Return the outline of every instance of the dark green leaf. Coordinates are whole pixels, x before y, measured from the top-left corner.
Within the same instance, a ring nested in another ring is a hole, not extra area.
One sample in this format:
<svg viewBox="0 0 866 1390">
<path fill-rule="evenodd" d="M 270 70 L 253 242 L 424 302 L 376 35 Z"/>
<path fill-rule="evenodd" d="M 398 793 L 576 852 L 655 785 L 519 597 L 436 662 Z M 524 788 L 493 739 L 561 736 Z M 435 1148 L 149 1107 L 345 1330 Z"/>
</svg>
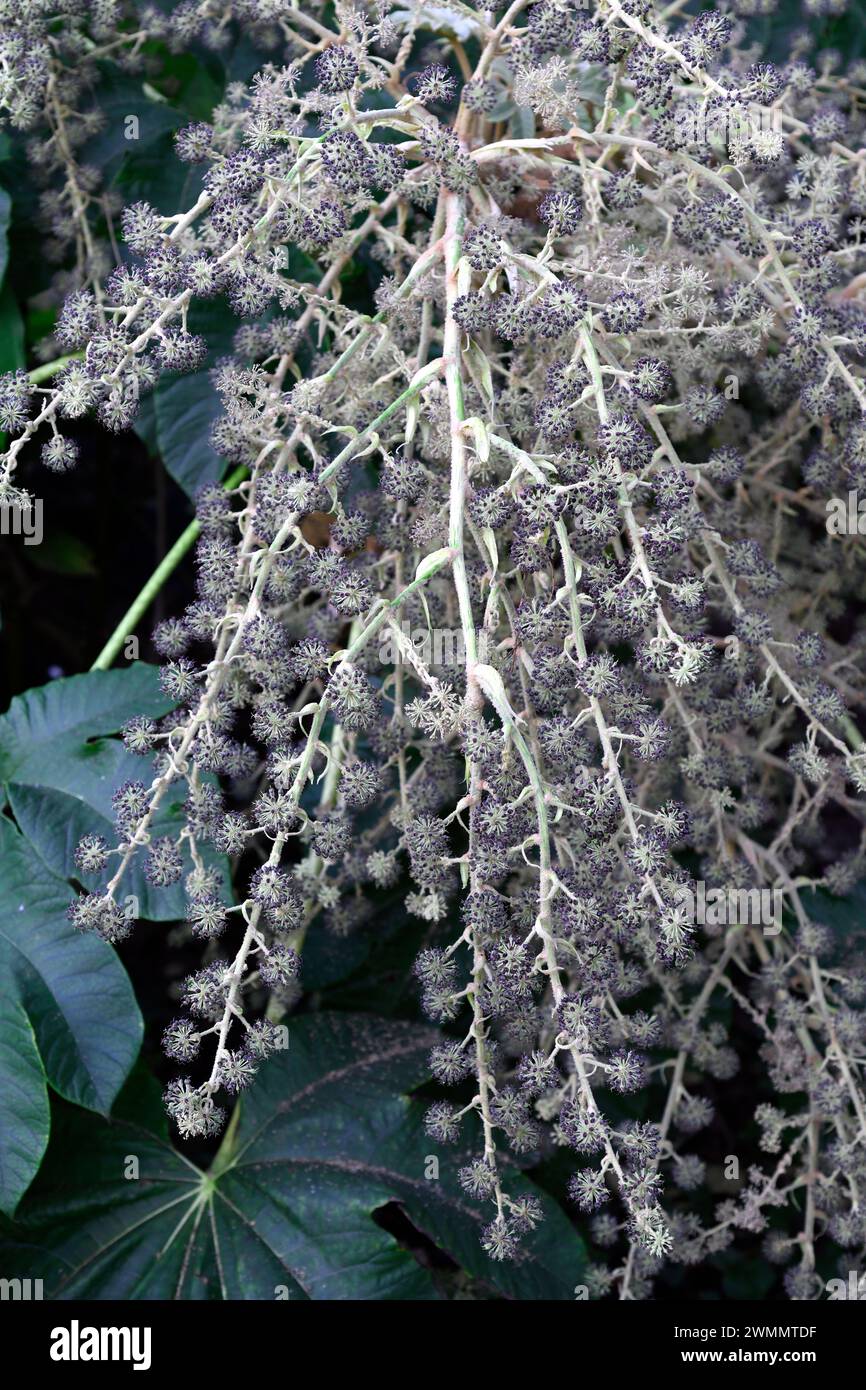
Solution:
<svg viewBox="0 0 866 1390">
<path fill-rule="evenodd" d="M 433 1279 L 372 1217 L 385 1204 L 398 1202 L 412 1222 L 465 1269 L 508 1297 L 570 1299 L 583 1266 L 583 1244 L 557 1206 L 516 1171 L 507 1174 L 510 1192 L 537 1191 L 547 1219 L 528 1240 L 522 1259 L 511 1265 L 494 1265 L 479 1247 L 479 1233 L 491 1214 L 470 1201 L 457 1183 L 456 1171 L 467 1155 L 436 1148 L 420 1128 L 421 1107 L 404 1094 L 427 1077 L 426 1055 L 437 1035 L 427 1028 L 363 1015 L 309 1015 L 291 1022 L 288 1050 L 265 1065 L 209 1175 L 200 1174 L 139 1122 L 99 1124 L 75 1115 L 66 1117 L 63 1163 L 53 1148 L 36 1185 L 21 1210 L 15 1238 L 26 1248 L 27 1273 L 49 1280 L 50 1296 L 61 1298 L 428 1299 L 438 1296 Z M 139 1180 L 124 1178 L 124 1163 L 131 1154 L 139 1158 Z M 4 1269 L 15 1275 L 15 1251 L 12 1245 L 3 1254 Z"/>
<path fill-rule="evenodd" d="M 0 1156 L 0 1209 L 12 1211 L 38 1168 L 48 1136 L 45 1078 L 64 1098 L 106 1114 L 130 1069 L 141 1043 L 142 1024 L 130 983 L 113 949 L 97 938 L 76 933 L 65 916 L 73 891 L 37 860 L 27 842 L 7 819 L 0 817 L 0 859 L 4 865 L 0 893 L 0 969 L 3 979 L 3 1007 L 0 1013 L 0 1050 L 4 1099 L 4 1131 Z"/>
<path fill-rule="evenodd" d="M 86 673 L 54 681 L 14 698 L 7 713 L 0 718 L 0 780 L 32 783 L 71 791 L 70 785 L 86 766 L 88 774 L 106 747 L 97 736 L 114 733 L 128 720 L 138 714 L 158 719 L 173 707 L 173 701 L 160 691 L 158 668 L 137 662 L 124 669 Z"/>
<path fill-rule="evenodd" d="M 73 861 L 76 844 L 86 834 L 101 834 L 109 844 L 114 840 L 111 795 L 127 779 L 150 783 L 153 776 L 153 760 L 130 754 L 119 740 L 100 736 L 118 731 L 127 720 L 137 713 L 156 718 L 168 712 L 174 703 L 159 690 L 157 669 L 137 662 L 125 670 L 95 672 L 56 681 L 17 697 L 0 721 L 0 774 L 16 821 L 38 857 L 57 877 L 77 879 L 91 892 L 105 885 L 116 864 L 99 875 L 81 875 Z M 132 861 L 123 884 L 121 898 L 135 897 L 134 915 L 151 920 L 173 920 L 185 915 L 183 883 L 156 890 L 144 877 L 142 855 Z M 153 835 L 177 835 L 183 823 L 181 805 L 169 795 L 154 820 Z M 203 846 L 204 862 L 218 866 L 228 884 L 228 861 Z M 187 869 L 193 866 L 186 845 Z"/>
<path fill-rule="evenodd" d="M 187 375 L 165 377 L 154 392 L 154 410 L 157 449 L 171 475 L 192 499 L 205 484 L 222 479 L 227 465 L 210 444 L 210 430 L 221 409 L 208 372 L 220 357 L 230 353 L 238 322 L 225 305 L 218 302 L 197 306 L 190 316 L 190 330 L 204 335 L 209 345 L 208 358 L 200 371 Z"/>
<path fill-rule="evenodd" d="M 150 780 L 150 761 L 127 753 L 121 742 L 100 736 L 115 733 L 136 713 L 156 718 L 172 709 L 173 701 L 160 693 L 156 668 L 137 663 L 125 670 L 94 672 L 54 681 L 14 698 L 6 715 L 0 717 L 0 781 L 52 789 L 80 799 L 104 818 L 111 818 L 111 794 L 126 779 Z"/>
<path fill-rule="evenodd" d="M 83 157 L 89 163 L 99 168 L 106 183 L 118 175 L 128 157 L 133 157 L 159 137 L 180 127 L 184 121 L 182 114 L 174 110 L 171 105 L 148 94 L 141 77 L 106 69 L 102 76 L 99 89 L 99 105 L 105 120 L 103 128 L 84 146 Z"/>
<path fill-rule="evenodd" d="M 0 1129 L 0 1206 L 7 1211 L 13 1210 L 33 1179 L 48 1141 L 50 1124 L 50 1110 L 45 1075 L 32 1024 L 17 992 L 9 991 L 5 985 L 0 997 L 0 1093 L 3 1097 L 3 1123 Z"/>
</svg>

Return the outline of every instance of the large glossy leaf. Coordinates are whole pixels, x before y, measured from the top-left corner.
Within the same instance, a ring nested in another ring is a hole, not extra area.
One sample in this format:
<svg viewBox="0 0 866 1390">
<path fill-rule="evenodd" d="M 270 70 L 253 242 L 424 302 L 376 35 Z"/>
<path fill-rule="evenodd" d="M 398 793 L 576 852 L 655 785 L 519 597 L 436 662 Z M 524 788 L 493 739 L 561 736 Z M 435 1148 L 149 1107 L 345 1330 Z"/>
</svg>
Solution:
<svg viewBox="0 0 866 1390">
<path fill-rule="evenodd" d="M 104 885 L 114 866 L 99 875 L 84 876 L 75 868 L 73 854 L 83 834 L 101 834 L 110 844 L 114 838 L 111 796 L 124 780 L 152 780 L 152 760 L 128 753 L 119 739 L 103 737 L 116 732 L 136 713 L 156 718 L 168 712 L 174 703 L 160 691 L 156 668 L 137 662 L 125 670 L 89 673 L 55 681 L 16 698 L 0 721 L 0 781 L 5 782 L 8 800 L 18 825 L 40 859 L 57 876 L 77 879 L 91 892 Z M 131 863 L 122 893 L 136 897 L 135 915 L 151 920 L 173 920 L 185 914 L 182 882 L 167 889 L 154 889 L 145 878 L 140 855 Z M 177 833 L 181 826 L 180 804 L 169 795 L 154 823 L 154 835 Z M 218 864 L 228 882 L 227 863 L 204 848 L 206 862 Z"/>
<path fill-rule="evenodd" d="M 154 413 L 157 448 L 168 472 L 192 499 L 204 485 L 220 480 L 227 466 L 210 442 L 211 427 L 222 409 L 210 378 L 210 371 L 218 359 L 230 353 L 239 322 L 222 302 L 196 305 L 190 316 L 190 330 L 204 335 L 209 347 L 208 357 L 200 370 L 191 374 L 165 377 L 156 388 L 154 395 Z"/>
<path fill-rule="evenodd" d="M 174 702 L 160 691 L 157 668 L 136 662 L 125 669 L 88 673 L 57 680 L 14 698 L 7 713 L 0 719 L 0 776 L 1 780 L 48 786 L 67 791 L 80 784 L 94 788 L 97 796 L 104 798 L 107 790 L 100 773 L 107 746 L 98 736 L 116 733 L 123 723 L 139 713 L 155 718 L 170 711 Z"/>
<path fill-rule="evenodd" d="M 48 1135 L 46 1080 L 62 1096 L 88 1108 L 107 1114 L 141 1047 L 142 1024 L 130 983 L 113 949 L 97 938 L 76 933 L 65 916 L 73 892 L 35 857 L 29 845 L 8 819 L 0 816 L 0 971 L 3 981 L 0 1015 L 0 1082 L 3 1098 L 3 1123 L 0 1132 L 0 1209 L 12 1211 L 38 1169 Z"/>
<path fill-rule="evenodd" d="M 289 1048 L 264 1066 L 210 1174 L 201 1174 L 175 1152 L 150 1118 L 147 1100 L 126 1096 L 123 1117 L 105 1125 L 71 1113 L 65 1120 L 62 1155 L 53 1148 L 3 1253 L 4 1271 L 45 1278 L 48 1295 L 57 1298 L 429 1299 L 439 1296 L 433 1277 L 372 1216 L 389 1203 L 398 1203 L 414 1225 L 466 1270 L 506 1297 L 570 1299 L 584 1261 L 581 1241 L 555 1202 L 539 1192 L 547 1217 L 516 1264 L 495 1264 L 480 1249 L 479 1234 L 489 1215 L 462 1192 L 455 1173 L 467 1155 L 433 1145 L 419 1124 L 423 1107 L 405 1094 L 427 1077 L 426 1054 L 436 1035 L 426 1028 L 358 1014 L 305 1016 L 291 1023 Z M 509 1189 L 529 1191 L 528 1179 L 512 1171 Z M 129 1178 L 131 1156 L 138 1160 L 138 1178 Z"/>
<path fill-rule="evenodd" d="M 128 159 L 132 158 L 163 135 L 174 131 L 184 124 L 184 116 L 144 83 L 140 77 L 105 68 L 99 86 L 99 107 L 105 119 L 101 129 L 84 145 L 84 158 L 99 168 L 106 182 L 116 177 Z"/>
<path fill-rule="evenodd" d="M 0 996 L 0 1092 L 2 1096 L 3 1122 L 0 1132 L 0 1205 L 5 1210 L 12 1211 L 32 1180 L 48 1141 L 50 1126 L 50 1110 L 45 1073 L 31 1021 L 16 990 L 8 989 L 5 983 Z"/>
<path fill-rule="evenodd" d="M 866 881 L 859 881 L 845 896 L 837 896 L 822 888 L 802 891 L 800 897 L 802 907 L 811 920 L 822 925 L 830 930 L 833 947 L 837 952 L 850 955 L 862 952 L 866 935 Z M 797 925 L 792 921 L 788 923 L 793 928 Z"/>
</svg>

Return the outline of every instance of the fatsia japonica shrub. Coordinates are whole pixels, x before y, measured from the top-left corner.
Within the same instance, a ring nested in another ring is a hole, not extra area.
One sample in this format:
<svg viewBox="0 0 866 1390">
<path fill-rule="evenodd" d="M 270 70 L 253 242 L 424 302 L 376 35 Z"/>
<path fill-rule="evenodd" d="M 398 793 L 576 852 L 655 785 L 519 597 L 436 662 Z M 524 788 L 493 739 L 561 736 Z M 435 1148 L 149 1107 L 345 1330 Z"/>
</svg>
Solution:
<svg viewBox="0 0 866 1390">
<path fill-rule="evenodd" d="M 794 34 L 784 61 L 766 62 L 749 22 L 773 6 L 736 2 L 703 12 L 644 0 L 519 0 L 495 11 L 472 5 L 195 3 L 156 8 L 2 2 L 0 98 L 12 137 L 26 142 L 41 181 L 40 216 L 57 268 L 53 375 L 9 373 L 0 382 L 2 500 L 23 506 L 22 459 L 65 474 L 77 462 L 73 422 L 91 413 L 108 432 L 133 428 L 162 374 L 199 370 L 210 347 L 193 324 L 202 302 L 228 303 L 237 329 L 208 378 L 221 407 L 210 438 L 226 474 L 196 496 L 194 601 L 153 631 L 169 715 L 129 719 L 122 739 L 146 771 L 114 788 L 115 836 L 85 835 L 75 853 L 82 875 L 106 871 L 105 889 L 75 898 L 73 925 L 115 944 L 136 929 L 124 904 L 132 865 L 157 889 L 182 882 L 200 964 L 184 981 L 163 1048 L 177 1068 L 164 1100 L 181 1140 L 216 1135 L 277 1044 L 280 1025 L 303 1000 L 305 942 L 324 931 L 337 951 L 376 927 L 384 890 L 399 892 L 423 943 L 413 969 L 422 1008 L 442 1033 L 428 1060 L 436 1091 L 423 1122 L 432 1145 L 462 1144 L 461 1188 L 485 1213 L 481 1243 L 491 1261 L 519 1260 L 543 1213 L 512 1175 L 553 1155 L 567 1159 L 570 1213 L 593 1245 L 590 1292 L 647 1298 L 665 1267 L 692 1266 L 755 1239 L 791 1298 L 822 1298 L 827 1270 L 862 1268 L 865 1241 L 864 962 L 858 934 L 833 931 L 823 911 L 862 877 L 866 753 L 861 735 L 864 573 L 855 498 L 866 486 L 865 68 Z M 234 22 L 263 44 L 260 69 L 173 141 L 193 196 L 170 212 L 119 197 L 77 153 L 99 124 L 103 67 L 141 65 L 152 40 L 219 47 Z M 766 1087 L 744 1103 L 757 1157 L 731 1186 L 713 1181 L 701 1146 L 719 1098 L 754 1052 Z M 360 308 L 343 292 L 359 263 L 375 284 L 375 302 Z M 162 807 L 183 801 L 180 832 L 157 833 Z M 230 858 L 233 883 L 221 882 L 210 850 Z"/>
</svg>

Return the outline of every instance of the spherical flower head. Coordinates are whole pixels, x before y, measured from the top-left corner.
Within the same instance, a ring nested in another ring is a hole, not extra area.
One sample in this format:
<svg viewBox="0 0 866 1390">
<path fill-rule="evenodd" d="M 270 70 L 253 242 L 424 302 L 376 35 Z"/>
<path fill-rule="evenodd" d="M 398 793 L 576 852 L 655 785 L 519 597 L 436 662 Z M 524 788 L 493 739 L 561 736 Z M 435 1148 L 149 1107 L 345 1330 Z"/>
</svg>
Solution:
<svg viewBox="0 0 866 1390">
<path fill-rule="evenodd" d="M 109 853 L 108 844 L 102 836 L 95 834 L 87 834 L 79 841 L 74 854 L 74 861 L 79 870 L 85 874 L 93 874 L 100 873 L 108 861 Z"/>
<path fill-rule="evenodd" d="M 734 627 L 735 634 L 741 642 L 750 647 L 757 647 L 773 639 L 773 630 L 771 621 L 764 613 L 744 611 L 737 615 Z"/>
<path fill-rule="evenodd" d="M 541 1201 L 533 1195 L 528 1195 L 518 1198 L 509 1197 L 508 1201 L 509 1217 L 512 1228 L 516 1234 L 521 1235 L 536 1229 L 544 1218 L 544 1211 Z"/>
<path fill-rule="evenodd" d="M 198 670 L 194 663 L 187 658 L 183 657 L 176 660 L 170 660 L 160 671 L 159 681 L 161 689 L 171 698 L 178 702 L 189 700 L 197 692 L 200 678 Z"/>
<path fill-rule="evenodd" d="M 156 211 L 147 202 L 141 201 L 125 207 L 121 217 L 121 233 L 128 246 L 136 255 L 144 256 L 162 246 L 164 235 L 164 221 Z"/>
<path fill-rule="evenodd" d="M 167 329 L 158 339 L 155 350 L 157 360 L 162 368 L 168 371 L 182 373 L 194 371 L 201 365 L 207 354 L 207 343 L 201 335 L 191 334 L 180 328 Z"/>
<path fill-rule="evenodd" d="M 534 1096 L 539 1095 L 554 1086 L 558 1075 L 554 1061 L 541 1051 L 534 1051 L 521 1057 L 517 1071 L 518 1082 L 528 1095 Z"/>
<path fill-rule="evenodd" d="M 685 410 L 692 420 L 701 427 L 707 427 L 719 421 L 725 412 L 726 405 L 725 398 L 711 387 L 703 386 L 694 386 L 687 391 L 684 400 Z"/>
<path fill-rule="evenodd" d="M 431 1073 L 434 1079 L 444 1085 L 453 1085 L 466 1078 L 472 1071 L 472 1060 L 465 1048 L 459 1043 L 450 1042 L 437 1045 L 432 1049 L 428 1060 Z"/>
<path fill-rule="evenodd" d="M 217 1074 L 217 1084 L 231 1094 L 235 1095 L 250 1085 L 257 1075 L 257 1065 L 246 1050 L 242 1048 L 237 1050 L 227 1050 L 220 1058 Z"/>
<path fill-rule="evenodd" d="M 811 118 L 809 124 L 812 137 L 818 144 L 827 144 L 833 142 L 841 142 L 846 139 L 847 131 L 847 121 L 845 115 L 838 107 L 827 104 L 822 104 Z"/>
<path fill-rule="evenodd" d="M 646 1082 L 646 1060 L 642 1054 L 629 1050 L 622 1050 L 613 1054 L 606 1068 L 607 1082 L 611 1089 L 620 1093 L 627 1093 L 639 1090 Z"/>
<path fill-rule="evenodd" d="M 192 1022 L 185 1018 L 180 1018 L 173 1021 L 165 1030 L 162 1037 L 162 1043 L 163 1049 L 167 1056 L 182 1063 L 191 1062 L 198 1054 L 200 1046 L 200 1036 Z"/>
<path fill-rule="evenodd" d="M 472 1197 L 476 1199 L 483 1199 L 492 1195 L 496 1186 L 496 1170 L 486 1159 L 480 1158 L 458 1170 L 458 1180 L 462 1188 Z"/>
<path fill-rule="evenodd" d="M 148 812 L 150 805 L 149 792 L 143 783 L 138 781 L 127 781 L 120 786 L 112 797 L 112 804 L 118 829 L 125 834 L 133 834 L 139 823 Z"/>
<path fill-rule="evenodd" d="M 458 1111 L 447 1102 L 437 1102 L 426 1110 L 424 1118 L 424 1128 L 426 1133 L 437 1142 L 444 1143 L 454 1143 L 459 1139 L 461 1130 L 461 1122 Z"/>
<path fill-rule="evenodd" d="M 614 294 L 601 311 L 601 318 L 607 332 L 627 334 L 641 327 L 647 316 L 646 304 L 640 296 L 632 291 L 625 290 Z"/>
<path fill-rule="evenodd" d="M 604 1151 L 607 1143 L 607 1129 L 598 1111 L 582 1106 L 577 1101 L 568 1101 L 562 1108 L 559 1118 L 559 1129 L 562 1139 L 579 1153 L 591 1154 Z"/>
<path fill-rule="evenodd" d="M 367 147 L 352 131 L 338 130 L 328 135 L 322 143 L 320 151 L 323 166 L 331 182 L 343 193 L 350 197 L 356 194 L 370 179 L 372 171 L 369 165 Z"/>
<path fill-rule="evenodd" d="M 260 1062 L 285 1045 L 285 1028 L 266 1019 L 259 1019 L 247 1028 L 244 1041 L 244 1049 L 251 1060 L 255 1063 Z"/>
<path fill-rule="evenodd" d="M 603 186 L 602 195 L 608 208 L 614 211 L 624 211 L 639 205 L 642 199 L 641 186 L 636 177 L 630 173 L 615 173 Z"/>
<path fill-rule="evenodd" d="M 519 1250 L 519 1244 L 514 1226 L 504 1217 L 497 1217 L 495 1221 L 483 1229 L 481 1240 L 482 1247 L 490 1258 L 496 1261 L 502 1261 L 516 1258 Z"/>
<path fill-rule="evenodd" d="M 295 886 L 289 874 L 283 869 L 271 864 L 265 864 L 255 871 L 250 881 L 249 894 L 253 901 L 268 910 L 290 899 L 295 891 Z"/>
<path fill-rule="evenodd" d="M 80 451 L 78 444 L 68 437 L 55 433 L 41 448 L 41 461 L 49 470 L 58 474 L 67 472 L 74 468 L 79 459 Z"/>
<path fill-rule="evenodd" d="M 592 1168 L 584 1168 L 568 1180 L 568 1196 L 583 1212 L 594 1212 L 610 1200 L 610 1193 L 607 1187 L 604 1174 L 599 1170 Z"/>
<path fill-rule="evenodd" d="M 787 151 L 787 141 L 784 132 L 772 130 L 756 129 L 750 133 L 747 147 L 750 158 L 757 164 L 769 166 L 781 163 Z"/>
<path fill-rule="evenodd" d="M 609 695 L 619 688 L 621 677 L 619 666 L 615 658 L 606 652 L 586 659 L 575 675 L 575 681 L 586 694 L 594 698 L 601 698 Z"/>
<path fill-rule="evenodd" d="M 281 988 L 297 978 L 300 972 L 300 959 L 294 950 L 282 942 L 276 942 L 269 947 L 266 953 L 258 958 L 259 972 L 262 981 L 272 989 Z"/>
<path fill-rule="evenodd" d="M 804 1264 L 800 1264 L 787 1271 L 783 1280 L 785 1291 L 789 1299 L 796 1301 L 813 1301 L 819 1298 L 822 1282 L 817 1272 Z"/>
<path fill-rule="evenodd" d="M 713 11 L 704 11 L 691 20 L 683 46 L 684 53 L 691 62 L 700 67 L 705 67 L 730 40 L 733 27 L 730 18 Z"/>
<path fill-rule="evenodd" d="M 483 222 L 467 231 L 463 245 L 463 251 L 472 268 L 477 271 L 485 272 L 496 268 L 502 259 L 501 237 L 494 224 Z"/>
<path fill-rule="evenodd" d="M 771 105 L 783 90 L 784 82 L 783 76 L 773 63 L 759 63 L 750 67 L 746 74 L 742 93 L 750 100 L 763 105 Z"/>
<path fill-rule="evenodd" d="M 215 1018 L 222 1014 L 231 984 L 229 973 L 223 964 L 215 962 L 185 978 L 182 988 L 182 998 L 184 1006 L 190 1013 L 205 1018 Z"/>
<path fill-rule="evenodd" d="M 205 122 L 197 122 L 181 129 L 175 133 L 175 145 L 179 160 L 190 163 L 201 163 L 207 158 L 210 151 L 214 133 L 212 126 Z"/>
<path fill-rule="evenodd" d="M 552 0 L 541 0 L 541 2 L 532 6 L 528 16 L 528 31 L 532 52 L 539 57 L 570 45 L 573 41 L 579 17 L 570 6 L 564 6 Z"/>
<path fill-rule="evenodd" d="M 455 320 L 466 333 L 476 336 L 489 326 L 492 318 L 494 303 L 488 295 L 474 292 L 456 297 L 451 306 L 451 313 Z"/>
<path fill-rule="evenodd" d="M 645 401 L 656 403 L 661 402 L 671 389 L 673 382 L 672 374 L 666 362 L 656 358 L 642 357 L 635 362 L 628 380 L 628 389 Z"/>
<path fill-rule="evenodd" d="M 569 191 L 552 190 L 539 204 L 538 213 L 539 219 L 550 228 L 551 233 L 555 236 L 570 235 L 576 232 L 582 220 L 583 212 L 582 206 L 577 196 Z"/>
<path fill-rule="evenodd" d="M 315 248 L 324 249 L 344 233 L 347 225 L 346 216 L 342 207 L 332 199 L 322 199 L 315 207 L 307 211 L 303 218 L 302 225 L 303 235 Z"/>
<path fill-rule="evenodd" d="M 227 926 L 227 913 L 225 907 L 215 894 L 201 893 L 192 897 L 187 908 L 187 920 L 190 924 L 193 936 L 207 940 L 220 936 Z"/>
<path fill-rule="evenodd" d="M 464 85 L 460 98 L 468 109 L 479 115 L 489 115 L 497 106 L 499 98 L 495 84 L 490 81 L 479 79 L 470 81 Z"/>
<path fill-rule="evenodd" d="M 65 300 L 55 331 L 56 338 L 65 349 L 74 350 L 84 345 L 94 330 L 97 324 L 95 298 L 90 291 L 76 291 Z"/>
<path fill-rule="evenodd" d="M 152 841 L 145 867 L 145 874 L 149 882 L 159 887 L 168 886 L 179 881 L 182 874 L 182 859 L 180 847 L 176 842 L 168 837 L 163 837 Z"/>
<path fill-rule="evenodd" d="M 169 1083 L 164 1093 L 164 1101 L 168 1114 L 177 1127 L 182 1138 L 209 1137 L 218 1134 L 222 1129 L 226 1119 L 224 1110 L 215 1104 L 207 1088 L 195 1088 L 188 1078 L 179 1078 Z"/>
<path fill-rule="evenodd" d="M 165 658 L 177 658 L 183 654 L 190 642 L 191 636 L 183 620 L 176 618 L 168 618 L 158 624 L 152 635 L 153 645 L 158 654 Z"/>
<path fill-rule="evenodd" d="M 327 862 L 335 862 L 343 858 L 349 853 L 351 846 L 351 829 L 348 821 L 339 813 L 319 818 L 312 826 L 312 844 L 317 854 Z"/>
<path fill-rule="evenodd" d="M 19 431 L 28 420 L 33 394 L 33 390 L 26 372 L 21 369 L 0 376 L 0 427 L 11 433 Z"/>
<path fill-rule="evenodd" d="M 405 176 L 407 167 L 402 153 L 391 145 L 369 142 L 366 147 L 366 171 L 365 176 L 369 184 L 378 189 L 388 192 L 397 187 Z"/>
<path fill-rule="evenodd" d="M 369 729 L 375 722 L 378 709 L 378 700 L 374 689 L 363 674 L 355 666 L 343 665 L 337 669 L 327 686 L 328 695 L 337 717 L 347 728 L 355 730 Z"/>
<path fill-rule="evenodd" d="M 317 56 L 315 63 L 316 78 L 321 91 L 330 94 L 339 94 L 352 88 L 359 74 L 359 63 L 351 49 L 346 45 L 335 44 L 330 46 Z"/>
<path fill-rule="evenodd" d="M 835 235 L 827 219 L 813 217 L 806 219 L 795 228 L 793 235 L 794 247 L 806 266 L 814 267 L 820 265 L 823 258 L 835 243 Z"/>
<path fill-rule="evenodd" d="M 674 1116 L 674 1124 L 685 1133 L 692 1134 L 707 1126 L 712 1120 L 714 1113 L 714 1107 L 708 1099 L 699 1095 L 682 1096 L 677 1106 Z"/>
<path fill-rule="evenodd" d="M 438 986 L 449 986 L 453 981 L 456 967 L 455 962 L 447 957 L 442 951 L 436 948 L 427 948 L 418 955 L 413 968 L 414 974 L 425 987 Z"/>
<path fill-rule="evenodd" d="M 124 725 L 122 731 L 123 742 L 128 751 L 138 755 L 146 755 L 152 751 L 155 745 L 157 732 L 156 722 L 144 716 L 135 716 Z"/>
<path fill-rule="evenodd" d="M 724 446 L 713 450 L 702 467 L 711 480 L 722 484 L 734 482 L 741 475 L 745 468 L 745 459 L 741 451 L 731 446 Z"/>
<path fill-rule="evenodd" d="M 67 916 L 72 925 L 81 932 L 91 932 L 111 944 L 116 944 L 126 938 L 132 930 L 133 920 L 111 897 L 85 893 L 74 899 L 67 909 Z"/>
<path fill-rule="evenodd" d="M 381 792 L 381 777 L 379 769 L 372 764 L 357 760 L 344 765 L 340 781 L 340 790 L 346 805 L 355 808 L 361 808 L 372 804 Z"/>
<path fill-rule="evenodd" d="M 440 104 L 444 105 L 450 102 L 457 89 L 457 81 L 446 66 L 436 63 L 426 67 L 414 77 L 413 82 L 418 100 L 425 105 Z"/>
</svg>

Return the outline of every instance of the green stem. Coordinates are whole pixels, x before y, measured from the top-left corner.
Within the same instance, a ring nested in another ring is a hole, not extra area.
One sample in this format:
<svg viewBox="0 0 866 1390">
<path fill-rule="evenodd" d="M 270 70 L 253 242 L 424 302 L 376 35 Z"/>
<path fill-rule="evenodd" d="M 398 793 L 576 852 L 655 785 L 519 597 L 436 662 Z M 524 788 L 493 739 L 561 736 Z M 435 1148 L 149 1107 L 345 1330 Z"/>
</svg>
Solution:
<svg viewBox="0 0 866 1390">
<path fill-rule="evenodd" d="M 109 669 L 127 637 L 131 634 L 163 585 L 193 545 L 200 534 L 201 526 L 198 519 L 194 519 L 181 534 L 149 578 L 124 615 L 91 667 L 92 671 Z M 238 466 L 225 481 L 225 490 L 231 490 L 247 476 L 248 470 L 243 466 Z"/>
<path fill-rule="evenodd" d="M 406 389 L 384 410 L 351 440 L 322 471 L 317 480 L 324 485 L 336 474 L 343 464 L 350 461 L 377 430 L 419 393 L 422 388 L 436 375 L 442 371 L 442 359 L 437 359 L 418 371 Z"/>
<path fill-rule="evenodd" d="M 41 365 L 28 372 L 28 378 L 31 384 L 38 385 L 45 381 L 50 379 L 58 373 L 70 362 L 81 360 L 84 356 L 84 352 L 77 352 L 62 356 L 47 363 Z"/>
</svg>

